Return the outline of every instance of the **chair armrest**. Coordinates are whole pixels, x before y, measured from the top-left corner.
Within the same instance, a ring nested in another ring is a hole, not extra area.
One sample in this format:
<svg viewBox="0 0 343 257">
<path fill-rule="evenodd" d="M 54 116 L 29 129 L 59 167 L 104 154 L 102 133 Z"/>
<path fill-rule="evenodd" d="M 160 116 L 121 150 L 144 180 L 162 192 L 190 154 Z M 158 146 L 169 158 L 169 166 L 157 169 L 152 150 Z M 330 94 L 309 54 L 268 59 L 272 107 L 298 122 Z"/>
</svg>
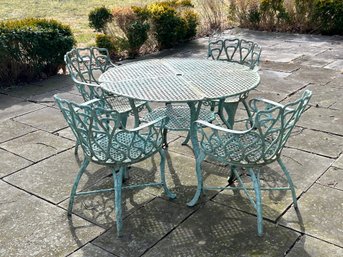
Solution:
<svg viewBox="0 0 343 257">
<path fill-rule="evenodd" d="M 200 120 L 195 121 L 195 122 L 203 127 L 207 127 L 213 129 L 211 130 L 215 130 L 223 132 L 232 134 L 241 135 L 246 133 L 252 130 L 253 129 L 250 129 L 242 131 L 234 130 L 225 128 L 215 125 L 212 124 L 208 122 Z"/>
<path fill-rule="evenodd" d="M 144 129 L 155 125 L 156 124 L 160 122 L 167 121 L 167 116 L 163 116 L 165 117 L 160 117 L 157 119 L 147 123 L 143 124 L 142 125 L 132 129 L 125 129 L 129 132 L 136 132 Z M 161 126 L 162 129 L 165 126 Z"/>
<path fill-rule="evenodd" d="M 253 112 L 256 112 L 262 110 L 268 110 L 275 107 L 279 107 L 284 108 L 285 106 L 277 102 L 270 100 L 262 98 L 254 98 L 249 101 L 249 105 Z M 294 109 L 287 107 L 286 108 L 287 111 L 291 111 Z M 258 108 L 258 106 L 259 104 L 262 104 L 263 108 L 264 109 Z"/>
</svg>

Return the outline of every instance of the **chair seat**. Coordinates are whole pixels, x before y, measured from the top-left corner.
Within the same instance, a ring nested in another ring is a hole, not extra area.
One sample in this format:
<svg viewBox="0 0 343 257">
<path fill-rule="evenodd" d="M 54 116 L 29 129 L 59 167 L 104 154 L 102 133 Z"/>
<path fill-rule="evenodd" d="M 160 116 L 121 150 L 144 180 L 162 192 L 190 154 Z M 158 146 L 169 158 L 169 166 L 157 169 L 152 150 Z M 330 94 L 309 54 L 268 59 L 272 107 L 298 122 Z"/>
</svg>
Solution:
<svg viewBox="0 0 343 257">
<path fill-rule="evenodd" d="M 131 111 L 132 109 L 128 99 L 124 97 L 120 96 L 109 96 L 111 97 L 106 97 L 107 102 L 111 105 L 112 109 L 117 111 L 120 113 L 125 113 Z M 134 101 L 136 108 L 142 107 L 142 106 L 147 103 L 144 101 Z"/>
<path fill-rule="evenodd" d="M 131 133 L 127 131 L 118 131 L 112 139 L 111 143 L 109 145 L 108 135 L 101 135 L 94 137 L 95 139 L 92 143 L 92 153 L 86 153 L 92 156 L 92 160 L 95 162 L 109 165 L 113 164 L 128 163 L 134 163 L 147 157 L 155 153 L 159 149 L 157 148 L 162 142 L 162 136 L 156 146 L 156 142 L 148 139 L 157 139 L 143 135 L 139 135 Z M 84 145 L 85 151 L 89 151 L 88 147 Z"/>
<path fill-rule="evenodd" d="M 216 136 L 211 136 L 209 141 L 205 140 L 201 142 L 201 146 L 203 150 L 206 154 L 218 159 L 227 163 L 237 163 L 246 164 L 253 163 L 255 164 L 260 162 L 264 164 L 264 159 L 270 157 L 274 155 L 278 148 L 278 144 L 272 143 L 273 142 L 272 138 L 266 138 L 264 141 L 264 146 L 262 143 L 263 141 L 258 133 L 250 132 L 251 133 L 240 134 L 242 135 L 234 134 L 226 134 L 220 137 Z"/>
<path fill-rule="evenodd" d="M 166 129 L 171 130 L 189 130 L 190 126 L 190 110 L 188 106 L 182 105 L 174 105 L 158 108 L 147 114 L 143 118 L 144 121 L 149 122 L 161 117 L 168 116 L 169 120 L 165 127 Z M 199 115 L 198 119 L 204 120 L 208 122 L 212 122 L 215 118 L 215 114 L 211 111 L 206 109 L 201 109 Z"/>
</svg>

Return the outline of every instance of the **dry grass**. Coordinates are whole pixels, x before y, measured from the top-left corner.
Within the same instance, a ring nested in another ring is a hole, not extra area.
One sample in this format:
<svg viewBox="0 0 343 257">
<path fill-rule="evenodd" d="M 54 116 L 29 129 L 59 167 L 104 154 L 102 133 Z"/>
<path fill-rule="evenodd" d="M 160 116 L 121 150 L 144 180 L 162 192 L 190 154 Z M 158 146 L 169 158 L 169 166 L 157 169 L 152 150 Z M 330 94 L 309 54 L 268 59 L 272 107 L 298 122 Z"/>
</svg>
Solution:
<svg viewBox="0 0 343 257">
<path fill-rule="evenodd" d="M 62 22 L 71 26 L 79 46 L 84 46 L 93 45 L 95 42 L 95 33 L 88 25 L 88 14 L 94 7 L 105 6 L 110 9 L 117 7 L 122 7 L 134 5 L 144 5 L 150 2 L 156 2 L 160 0 L 104 0 L 100 1 L 94 0 L 24 0 L 0 0 L 0 21 L 2 20 L 17 19 L 29 17 L 46 18 L 52 18 Z M 229 0 L 193 0 L 193 1 L 201 19 L 198 31 L 200 35 L 208 34 L 216 30 L 220 30 L 228 27 L 228 12 Z"/>
<path fill-rule="evenodd" d="M 0 20 L 4 20 L 17 19 L 29 17 L 46 18 L 52 18 L 62 22 L 71 26 L 71 28 L 77 40 L 79 46 L 82 46 L 94 44 L 95 33 L 88 25 L 88 14 L 92 9 L 103 5 L 111 9 L 118 6 L 139 5 L 145 4 L 153 0 L 104 0 L 100 1 L 94 0 L 26 0 L 0 0 Z"/>
</svg>

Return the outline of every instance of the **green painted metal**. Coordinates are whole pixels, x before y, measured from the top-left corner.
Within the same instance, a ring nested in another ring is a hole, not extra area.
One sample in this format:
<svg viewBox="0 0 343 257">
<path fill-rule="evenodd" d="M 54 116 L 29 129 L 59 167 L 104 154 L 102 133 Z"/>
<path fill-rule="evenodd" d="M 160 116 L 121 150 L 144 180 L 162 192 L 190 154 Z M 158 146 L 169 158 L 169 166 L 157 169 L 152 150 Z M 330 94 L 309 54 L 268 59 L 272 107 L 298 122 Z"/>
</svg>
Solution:
<svg viewBox="0 0 343 257">
<path fill-rule="evenodd" d="M 306 90 L 301 97 L 297 100 L 284 105 L 265 99 L 252 99 L 249 103 L 253 123 L 250 127 L 250 121 L 247 122 L 248 129 L 244 131 L 233 130 L 217 126 L 201 120 L 196 121 L 197 142 L 196 145 L 199 152 L 196 156 L 196 173 L 198 181 L 197 190 L 193 198 L 187 205 L 194 206 L 197 202 L 201 194 L 204 189 L 222 189 L 243 190 L 257 211 L 258 235 L 261 236 L 263 232 L 262 219 L 261 190 L 291 190 L 294 206 L 297 209 L 297 200 L 292 180 L 286 167 L 281 160 L 281 154 L 284 146 L 297 122 L 304 111 L 312 95 L 312 91 Z M 214 187 L 204 188 L 201 168 L 201 164 L 206 156 L 210 156 L 220 162 L 231 165 L 231 176 L 236 177 L 240 187 Z M 289 187 L 260 188 L 259 175 L 259 168 L 276 161 L 278 162 L 288 181 Z M 246 186 L 238 173 L 236 167 L 240 167 L 248 173 L 253 183 L 253 188 Z M 255 200 L 248 192 L 252 190 L 255 190 Z"/>
<path fill-rule="evenodd" d="M 258 70 L 262 48 L 258 44 L 254 42 L 236 38 L 232 39 L 226 38 L 217 38 L 213 39 L 209 38 L 208 49 L 208 58 L 212 58 L 213 60 L 233 62 L 246 66 L 253 70 Z M 211 105 L 213 110 L 218 105 L 218 115 L 228 128 L 233 128 L 235 115 L 239 102 L 242 102 L 247 112 L 248 119 L 251 120 L 251 116 L 246 100 L 248 93 L 246 93 L 233 97 L 226 98 L 221 105 L 218 101 L 212 101 Z M 224 117 L 224 111 L 226 112 L 227 118 Z"/>
<path fill-rule="evenodd" d="M 101 88 L 99 85 L 98 77 L 103 73 L 113 68 L 116 68 L 116 65 L 112 63 L 107 49 L 103 48 L 91 47 L 89 48 L 75 48 L 65 54 L 64 59 L 68 70 L 78 90 L 86 102 L 93 99 L 104 99 L 106 108 L 115 110 L 123 114 L 122 116 L 122 125 L 126 127 L 126 122 L 130 112 L 139 111 L 145 107 L 150 111 L 152 110 L 146 101 L 138 101 L 134 102 L 134 110 L 126 97 L 119 96 L 109 93 Z M 75 148 L 75 152 L 77 154 L 79 142 L 77 142 Z"/>
<path fill-rule="evenodd" d="M 55 95 L 55 99 L 65 119 L 73 132 L 84 152 L 84 161 L 76 177 L 72 188 L 68 210 L 68 215 L 71 216 L 75 196 L 89 194 L 95 194 L 114 190 L 115 194 L 114 200 L 117 225 L 117 233 L 120 237 L 122 226 L 121 193 L 123 188 L 134 189 L 132 188 L 151 186 L 159 186 L 163 187 L 166 195 L 171 199 L 176 197 L 167 187 L 164 174 L 165 168 L 165 154 L 162 148 L 163 138 L 163 129 L 167 121 L 167 117 L 160 117 L 155 120 L 132 129 L 126 129 L 122 124 L 122 116 L 123 114 L 111 109 L 106 109 L 106 102 L 102 99 L 98 99 L 82 104 L 78 104 L 64 100 Z M 128 166 L 150 157 L 159 152 L 161 157 L 160 172 L 160 182 L 131 185 L 122 187 L 122 181 L 124 173 Z M 80 180 L 85 170 L 90 162 L 94 162 L 98 164 L 110 167 L 113 173 L 114 185 L 113 189 L 102 189 L 78 193 L 76 191 Z"/>
</svg>

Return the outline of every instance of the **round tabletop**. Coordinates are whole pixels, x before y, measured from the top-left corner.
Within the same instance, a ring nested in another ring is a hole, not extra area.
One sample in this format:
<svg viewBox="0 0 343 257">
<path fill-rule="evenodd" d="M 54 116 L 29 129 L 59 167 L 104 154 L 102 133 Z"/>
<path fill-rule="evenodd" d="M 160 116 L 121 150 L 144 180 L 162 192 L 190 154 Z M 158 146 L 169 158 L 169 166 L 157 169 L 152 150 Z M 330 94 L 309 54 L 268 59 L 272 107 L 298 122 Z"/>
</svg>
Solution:
<svg viewBox="0 0 343 257">
<path fill-rule="evenodd" d="M 117 95 L 123 96 L 137 100 L 142 100 L 152 102 L 186 102 L 207 100 L 224 98 L 241 94 L 246 92 L 256 87 L 260 81 L 260 77 L 257 71 L 252 70 L 245 66 L 236 63 L 203 59 L 177 58 L 158 59 L 144 60 L 123 65 L 110 69 L 101 75 L 99 79 L 102 88 Z"/>
</svg>

